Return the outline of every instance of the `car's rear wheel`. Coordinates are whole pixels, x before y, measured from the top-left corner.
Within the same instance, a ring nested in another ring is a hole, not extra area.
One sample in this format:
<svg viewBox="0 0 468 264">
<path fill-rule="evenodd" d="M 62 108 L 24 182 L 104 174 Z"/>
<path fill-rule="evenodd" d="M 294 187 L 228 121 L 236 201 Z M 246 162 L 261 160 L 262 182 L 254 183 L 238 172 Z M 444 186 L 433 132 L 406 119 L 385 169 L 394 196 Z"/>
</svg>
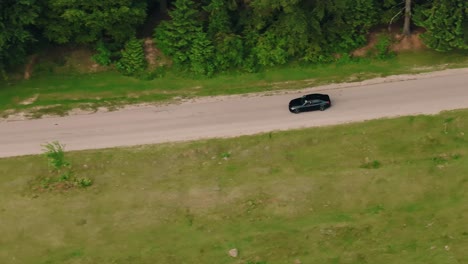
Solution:
<svg viewBox="0 0 468 264">
<path fill-rule="evenodd" d="M 294 109 L 293 112 L 294 113 L 298 114 L 300 111 L 299 109 Z"/>
<path fill-rule="evenodd" d="M 320 111 L 324 111 L 325 110 L 325 106 L 323 105 L 320 106 Z"/>
</svg>

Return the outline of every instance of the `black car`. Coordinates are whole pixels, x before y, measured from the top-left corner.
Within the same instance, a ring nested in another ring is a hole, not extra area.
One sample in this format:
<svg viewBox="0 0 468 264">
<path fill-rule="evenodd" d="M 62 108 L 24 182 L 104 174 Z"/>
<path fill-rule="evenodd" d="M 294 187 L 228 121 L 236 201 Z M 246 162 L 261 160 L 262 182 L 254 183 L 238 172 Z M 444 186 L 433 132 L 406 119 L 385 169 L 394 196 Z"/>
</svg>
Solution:
<svg viewBox="0 0 468 264">
<path fill-rule="evenodd" d="M 319 110 L 323 111 L 324 110 L 331 106 L 331 102 L 330 97 L 326 94 L 320 94 L 316 93 L 314 94 L 310 94 L 302 96 L 302 97 L 291 100 L 289 104 L 289 111 L 293 113 L 297 113 L 306 111 Z"/>
</svg>

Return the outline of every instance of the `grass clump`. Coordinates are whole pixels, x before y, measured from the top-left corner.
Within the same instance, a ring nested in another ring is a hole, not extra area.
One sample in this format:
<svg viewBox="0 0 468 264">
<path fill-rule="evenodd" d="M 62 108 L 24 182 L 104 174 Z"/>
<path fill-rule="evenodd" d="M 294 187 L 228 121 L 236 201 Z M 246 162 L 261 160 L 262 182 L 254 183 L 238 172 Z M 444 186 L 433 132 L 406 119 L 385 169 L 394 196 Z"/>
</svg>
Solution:
<svg viewBox="0 0 468 264">
<path fill-rule="evenodd" d="M 64 169 L 66 169 L 70 167 L 70 163 L 67 161 L 65 159 L 64 145 L 61 144 L 57 141 L 53 141 L 53 142 L 45 144 L 43 149 L 44 153 L 48 160 L 48 164 L 52 167 L 53 170 L 59 173 Z"/>
<path fill-rule="evenodd" d="M 360 166 L 361 168 L 370 169 L 377 169 L 381 167 L 382 166 L 380 162 L 377 160 L 373 160 L 371 161 L 366 158 L 366 161 Z"/>
<path fill-rule="evenodd" d="M 86 177 L 77 178 L 74 174 L 71 164 L 65 157 L 65 152 L 64 148 L 65 146 L 57 141 L 53 141 L 44 145 L 43 146 L 43 155 L 47 158 L 49 167 L 49 172 L 47 176 L 39 176 L 33 185 L 33 189 L 38 190 L 48 190 L 52 191 L 59 190 L 64 190 L 69 189 L 75 187 L 80 187 L 84 188 L 92 185 L 92 180 Z M 39 182 L 39 186 L 37 186 L 37 182 Z"/>
</svg>

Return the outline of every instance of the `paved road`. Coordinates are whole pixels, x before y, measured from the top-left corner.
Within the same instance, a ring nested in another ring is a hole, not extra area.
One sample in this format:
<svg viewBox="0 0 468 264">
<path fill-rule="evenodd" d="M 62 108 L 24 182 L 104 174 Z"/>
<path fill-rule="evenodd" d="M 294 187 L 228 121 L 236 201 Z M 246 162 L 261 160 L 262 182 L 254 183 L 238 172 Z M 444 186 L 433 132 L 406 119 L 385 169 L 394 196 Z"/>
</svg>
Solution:
<svg viewBox="0 0 468 264">
<path fill-rule="evenodd" d="M 55 140 L 65 144 L 67 150 L 92 149 L 187 140 L 216 137 L 229 137 L 263 132 L 352 122 L 384 117 L 419 114 L 435 114 L 442 110 L 468 108 L 468 69 L 458 69 L 414 76 L 396 76 L 357 83 L 330 85 L 293 92 L 264 95 L 235 96 L 206 98 L 165 106 L 149 106 L 125 109 L 120 111 L 21 121 L 0 121 L 0 157 L 41 153 L 41 144 Z M 315 112 L 292 114 L 288 112 L 287 105 L 289 100 L 309 92 L 321 92 L 328 93 L 332 99 L 333 107 L 323 112 Z"/>
</svg>

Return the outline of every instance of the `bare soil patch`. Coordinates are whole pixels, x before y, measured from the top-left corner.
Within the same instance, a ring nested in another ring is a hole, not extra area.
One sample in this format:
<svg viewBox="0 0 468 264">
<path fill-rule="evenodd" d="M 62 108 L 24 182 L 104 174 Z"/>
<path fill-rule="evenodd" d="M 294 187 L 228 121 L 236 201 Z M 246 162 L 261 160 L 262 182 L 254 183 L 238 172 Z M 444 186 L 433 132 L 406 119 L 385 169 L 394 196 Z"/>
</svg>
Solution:
<svg viewBox="0 0 468 264">
<path fill-rule="evenodd" d="M 156 65 L 156 61 L 159 54 L 160 56 L 160 54 L 159 50 L 156 49 L 152 39 L 150 38 L 146 38 L 144 41 L 144 46 L 145 56 L 148 64 L 150 68 L 152 68 Z"/>
<path fill-rule="evenodd" d="M 22 105 L 29 105 L 35 102 L 39 96 L 39 94 L 35 94 L 35 95 L 27 99 L 22 101 L 22 102 L 19 103 Z"/>
<path fill-rule="evenodd" d="M 391 35 L 393 43 L 390 47 L 391 51 L 398 53 L 402 51 L 415 50 L 419 50 L 427 48 L 424 44 L 420 38 L 420 36 L 424 31 L 421 29 L 415 29 L 411 35 L 407 36 L 403 35 L 399 29 L 394 26 L 390 31 L 381 29 L 372 32 L 368 35 L 368 39 L 367 44 L 363 47 L 357 49 L 350 54 L 355 57 L 363 57 L 372 52 L 376 45 L 378 41 L 378 35 L 387 33 Z"/>
<path fill-rule="evenodd" d="M 29 80 L 32 74 L 32 70 L 36 62 L 38 57 L 37 54 L 33 54 L 35 55 L 32 55 L 29 61 L 25 67 L 24 76 L 23 78 L 26 80 Z"/>
<path fill-rule="evenodd" d="M 395 43 L 390 46 L 390 50 L 391 50 L 398 53 L 398 52 L 411 50 L 418 50 L 425 49 L 427 48 L 420 38 L 420 35 L 424 32 L 420 31 L 415 31 L 410 36 L 406 36 L 402 34 L 396 34 L 392 37 L 396 40 Z"/>
</svg>

